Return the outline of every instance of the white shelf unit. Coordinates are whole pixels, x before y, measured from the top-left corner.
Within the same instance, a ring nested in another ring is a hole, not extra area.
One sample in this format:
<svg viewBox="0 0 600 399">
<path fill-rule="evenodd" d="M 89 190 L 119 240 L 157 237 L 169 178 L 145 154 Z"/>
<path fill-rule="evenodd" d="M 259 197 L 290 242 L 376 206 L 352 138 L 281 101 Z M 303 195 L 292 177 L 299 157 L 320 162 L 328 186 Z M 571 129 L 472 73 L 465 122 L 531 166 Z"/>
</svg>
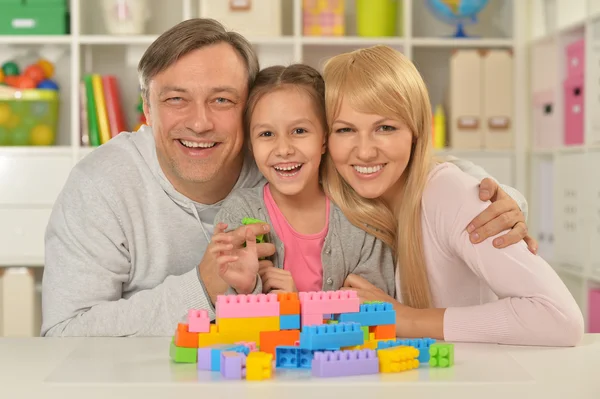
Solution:
<svg viewBox="0 0 600 399">
<path fill-rule="evenodd" d="M 532 128 L 530 138 L 530 178 L 532 183 L 529 192 L 531 216 L 530 227 L 532 233 L 540 243 L 540 254 L 550 262 L 574 295 L 585 315 L 587 331 L 589 324 L 588 291 L 600 288 L 600 178 L 596 175 L 600 169 L 600 77 L 600 0 L 539 0 L 533 4 L 533 14 L 539 17 L 533 20 L 529 46 L 531 54 L 529 106 Z M 564 124 L 571 113 L 579 109 L 577 104 L 573 106 L 566 99 L 577 93 L 572 90 L 567 92 L 563 85 L 567 75 L 569 58 L 566 54 L 566 45 L 585 38 L 583 83 L 581 93 L 583 105 L 583 141 L 565 140 L 567 129 L 570 135 L 576 130 Z"/>
<path fill-rule="evenodd" d="M 55 200 L 74 165 L 95 148 L 80 146 L 79 94 L 78 85 L 83 75 L 91 72 L 116 74 L 119 80 L 121 101 L 129 126 L 135 126 L 138 95 L 136 68 L 139 59 L 149 44 L 161 33 L 182 20 L 204 15 L 201 0 L 147 0 L 151 15 L 145 34 L 138 36 L 112 36 L 107 33 L 101 17 L 100 2 L 89 0 L 70 0 L 71 27 L 69 36 L 0 36 L 0 61 L 27 50 L 57 58 L 56 78 L 61 88 L 60 121 L 56 147 L 0 147 L 0 221 L 0 268 L 25 267 L 37 269 L 36 278 L 39 282 L 44 262 L 44 234 L 48 218 Z M 528 21 L 527 7 L 515 6 L 515 0 L 492 0 L 479 17 L 480 23 L 466 26 L 466 32 L 478 37 L 465 40 L 450 38 L 456 28 L 436 19 L 421 0 L 399 0 L 402 4 L 401 22 L 402 34 L 394 37 L 370 38 L 356 36 L 355 0 L 346 0 L 346 37 L 311 37 L 302 35 L 302 0 L 282 0 L 282 36 L 248 36 L 258 53 L 262 67 L 274 64 L 301 62 L 320 68 L 325 59 L 338 53 L 377 44 L 386 44 L 400 50 L 415 62 L 422 73 L 431 92 L 433 105 L 444 101 L 448 90 L 449 61 L 452 50 L 459 48 L 500 48 L 512 50 L 514 55 L 514 106 L 515 148 L 508 150 L 455 150 L 448 148 L 437 153 L 455 155 L 475 162 L 501 181 L 526 193 L 528 185 L 527 148 L 528 115 L 526 109 L 527 88 L 526 29 Z"/>
</svg>

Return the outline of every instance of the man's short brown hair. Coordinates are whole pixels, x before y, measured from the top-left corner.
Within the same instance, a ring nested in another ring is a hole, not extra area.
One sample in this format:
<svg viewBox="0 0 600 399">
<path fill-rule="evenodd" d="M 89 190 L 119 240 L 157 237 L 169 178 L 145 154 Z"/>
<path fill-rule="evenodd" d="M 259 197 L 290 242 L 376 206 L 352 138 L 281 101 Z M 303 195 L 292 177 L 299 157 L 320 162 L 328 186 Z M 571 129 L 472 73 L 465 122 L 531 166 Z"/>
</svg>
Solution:
<svg viewBox="0 0 600 399">
<path fill-rule="evenodd" d="M 236 50 L 245 62 L 248 73 L 248 91 L 252 86 L 260 68 L 258 59 L 251 44 L 239 33 L 227 31 L 223 25 L 214 19 L 202 18 L 196 18 L 183 21 L 163 33 L 148 47 L 138 64 L 138 72 L 142 94 L 146 100 L 149 83 L 152 78 L 172 65 L 180 58 L 191 52 L 209 45 L 221 43 L 228 43 Z"/>
</svg>

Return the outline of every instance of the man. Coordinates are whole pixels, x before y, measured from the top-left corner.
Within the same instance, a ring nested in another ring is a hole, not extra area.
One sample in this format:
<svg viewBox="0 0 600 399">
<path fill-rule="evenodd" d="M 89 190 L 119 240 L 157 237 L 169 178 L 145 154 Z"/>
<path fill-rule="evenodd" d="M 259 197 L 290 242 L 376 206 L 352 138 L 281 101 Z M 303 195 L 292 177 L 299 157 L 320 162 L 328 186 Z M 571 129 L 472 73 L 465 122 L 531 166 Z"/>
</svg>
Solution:
<svg viewBox="0 0 600 399">
<path fill-rule="evenodd" d="M 220 247 L 210 241 L 213 234 L 213 219 L 222 201 L 234 188 L 255 186 L 263 180 L 252 160 L 243 150 L 242 118 L 248 92 L 259 69 L 258 60 L 249 43 L 240 35 L 228 32 L 216 21 L 205 19 L 193 19 L 182 22 L 159 37 L 144 53 L 138 68 L 148 126 L 134 133 L 122 133 L 90 154 L 74 168 L 53 209 L 46 235 L 46 262 L 43 280 L 43 311 L 42 336 L 169 336 L 191 308 L 207 309 L 213 318 L 216 296 L 231 291 L 230 286 L 243 293 L 251 292 L 258 287 L 235 287 L 234 278 L 219 274 L 213 254 Z M 525 218 L 518 205 L 491 179 L 485 179 L 481 187 L 481 199 L 495 201 L 474 223 L 480 240 L 515 226 L 504 238 L 506 246 L 525 238 Z M 239 249 L 248 236 L 242 230 L 230 233 L 231 245 Z M 257 245 L 258 257 L 268 257 L 274 253 L 273 245 L 266 243 Z M 454 160 L 466 173 L 486 175 L 482 170 L 471 164 Z M 268 232 L 268 226 L 254 225 L 249 237 Z M 525 207 L 525 202 L 515 190 L 512 195 Z"/>
</svg>

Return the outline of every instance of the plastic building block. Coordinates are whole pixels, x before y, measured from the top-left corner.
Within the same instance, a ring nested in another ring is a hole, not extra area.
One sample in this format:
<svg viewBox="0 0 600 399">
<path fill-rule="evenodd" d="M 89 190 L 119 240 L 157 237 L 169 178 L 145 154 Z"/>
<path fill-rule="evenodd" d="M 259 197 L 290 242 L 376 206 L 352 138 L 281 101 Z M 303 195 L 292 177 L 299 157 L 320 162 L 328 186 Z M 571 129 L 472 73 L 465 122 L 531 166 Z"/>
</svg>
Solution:
<svg viewBox="0 0 600 399">
<path fill-rule="evenodd" d="M 319 315 L 344 313 L 353 312 L 359 312 L 360 302 L 356 291 L 346 290 L 340 290 L 336 291 L 302 292 L 299 295 L 302 314 L 319 314 Z"/>
<path fill-rule="evenodd" d="M 197 349 L 195 348 L 180 347 L 176 346 L 174 337 L 170 344 L 170 349 L 169 353 L 172 360 L 177 363 L 196 363 L 197 359 Z"/>
<path fill-rule="evenodd" d="M 389 325 L 378 325 L 369 327 L 369 332 L 374 334 L 374 339 L 396 339 L 396 324 L 391 324 Z"/>
<path fill-rule="evenodd" d="M 370 329 L 369 331 L 369 326 L 361 326 L 361 330 L 363 331 L 364 336 L 364 340 L 365 342 L 369 341 L 369 335 Z"/>
<path fill-rule="evenodd" d="M 391 303 L 383 303 L 379 304 L 361 304 L 358 312 L 345 313 L 337 315 L 335 318 L 341 322 L 352 322 L 359 323 L 363 326 L 388 325 L 396 324 L 396 314 Z"/>
<path fill-rule="evenodd" d="M 304 349 L 323 350 L 339 349 L 345 347 L 360 345 L 364 344 L 364 336 L 359 323 L 340 323 L 336 324 L 305 327 L 300 334 L 300 347 Z"/>
<path fill-rule="evenodd" d="M 215 307 L 216 311 L 217 325 L 220 319 L 225 318 L 249 318 L 260 317 L 279 316 L 279 304 L 276 294 L 255 294 L 245 295 L 241 294 L 239 295 L 218 295 Z"/>
<path fill-rule="evenodd" d="M 222 333 L 244 331 L 248 332 L 253 331 L 261 332 L 262 331 L 276 331 L 280 330 L 280 316 L 271 316 L 269 317 L 243 318 L 221 318 L 217 320 L 217 324 L 219 332 Z"/>
<path fill-rule="evenodd" d="M 300 303 L 298 293 L 278 293 L 277 296 L 278 300 L 280 303 L 280 315 L 300 315 Z"/>
<path fill-rule="evenodd" d="M 301 317 L 301 321 L 302 327 L 311 326 L 322 325 L 323 323 L 323 319 L 322 315 L 318 314 L 302 314 Z"/>
<path fill-rule="evenodd" d="M 432 367 L 440 367 L 442 368 L 449 367 L 454 365 L 454 344 L 444 343 L 435 343 L 430 346 L 429 351 L 430 356 L 429 365 Z"/>
<path fill-rule="evenodd" d="M 233 344 L 237 345 L 241 345 L 246 346 L 249 350 L 250 352 L 255 351 L 257 350 L 257 346 L 256 342 L 252 342 L 240 341 Z"/>
<path fill-rule="evenodd" d="M 375 374 L 379 373 L 379 359 L 375 350 L 367 350 L 320 352 L 315 353 L 312 363 L 312 375 L 316 377 L 330 377 L 349 376 Z"/>
<path fill-rule="evenodd" d="M 280 329 L 283 330 L 291 330 L 300 329 L 300 317 L 299 313 L 294 315 L 284 315 L 280 316 Z"/>
<path fill-rule="evenodd" d="M 188 311 L 188 328 L 189 332 L 196 333 L 205 332 L 209 332 L 210 323 L 210 319 L 207 310 L 198 310 L 192 309 Z"/>
<path fill-rule="evenodd" d="M 268 353 L 260 352 L 251 352 L 246 359 L 246 380 L 262 380 L 271 378 L 273 366 L 273 355 Z"/>
<path fill-rule="evenodd" d="M 378 344 L 377 349 L 382 349 L 399 346 L 411 346 L 419 350 L 419 355 L 418 359 L 420 363 L 425 363 L 429 362 L 430 356 L 429 349 L 432 344 L 436 342 L 436 340 L 431 338 L 420 338 L 418 339 L 407 339 L 387 340 L 383 340 Z"/>
<path fill-rule="evenodd" d="M 279 368 L 304 369 L 310 369 L 313 358 L 316 351 L 307 349 L 303 349 L 296 346 L 276 346 L 276 367 Z"/>
<path fill-rule="evenodd" d="M 177 347 L 194 348 L 198 348 L 198 333 L 189 332 L 187 323 L 178 323 L 176 332 L 175 333 L 175 344 Z"/>
<path fill-rule="evenodd" d="M 248 348 L 242 345 L 218 345 L 220 346 L 211 347 L 211 371 L 220 371 L 221 360 L 221 355 L 224 351 L 231 352 L 236 352 L 243 353 L 247 356 L 250 352 Z"/>
<path fill-rule="evenodd" d="M 262 220 L 248 217 L 244 217 L 242 220 L 242 224 L 245 225 L 261 223 L 266 224 L 266 222 Z M 262 243 L 266 241 L 265 236 L 264 234 L 259 234 L 261 235 L 256 236 L 256 242 L 258 243 Z"/>
<path fill-rule="evenodd" d="M 198 343 L 197 347 L 204 347 L 222 344 L 233 344 L 240 341 L 253 342 L 259 342 L 260 332 L 256 331 L 247 331 L 243 330 L 234 332 L 218 332 L 218 325 L 210 324 L 210 333 L 198 333 Z"/>
<path fill-rule="evenodd" d="M 419 366 L 419 362 L 417 358 L 419 355 L 419 350 L 410 346 L 398 346 L 390 348 L 378 350 L 377 353 L 379 360 L 379 370 L 383 373 L 390 373 L 404 371 L 414 369 Z"/>
<path fill-rule="evenodd" d="M 293 345 L 293 343 L 299 340 L 300 336 L 300 330 L 282 330 L 280 331 L 266 331 L 260 332 L 260 342 L 259 340 L 260 351 L 272 354 L 276 357 L 276 347 L 283 345 Z"/>
<path fill-rule="evenodd" d="M 236 380 L 244 379 L 246 375 L 246 360 L 247 356 L 243 353 L 225 351 L 221 353 L 220 362 L 220 371 L 223 378 L 228 379 L 238 379 Z"/>
<path fill-rule="evenodd" d="M 212 367 L 212 347 L 206 347 L 202 348 L 197 348 L 197 370 L 206 370 L 210 371 Z"/>
</svg>

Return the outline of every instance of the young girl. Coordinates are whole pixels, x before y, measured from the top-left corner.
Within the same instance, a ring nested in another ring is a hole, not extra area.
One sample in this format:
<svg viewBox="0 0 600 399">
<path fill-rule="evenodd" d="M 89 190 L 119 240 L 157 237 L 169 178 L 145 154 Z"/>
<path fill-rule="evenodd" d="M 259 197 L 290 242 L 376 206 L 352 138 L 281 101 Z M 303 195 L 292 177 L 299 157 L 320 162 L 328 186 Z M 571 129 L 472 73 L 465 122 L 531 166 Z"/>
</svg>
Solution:
<svg viewBox="0 0 600 399">
<path fill-rule="evenodd" d="M 395 295 L 394 265 L 390 249 L 372 235 L 351 224 L 337 207 L 325 196 L 320 181 L 321 160 L 326 148 L 326 122 L 324 102 L 324 83 L 318 71 L 306 65 L 271 66 L 260 72 L 249 95 L 245 117 L 246 138 L 258 167 L 268 182 L 255 188 L 235 190 L 224 202 L 215 218 L 215 224 L 225 223 L 230 231 L 240 226 L 244 217 L 263 220 L 272 227 L 268 238 L 276 247 L 273 265 L 259 268 L 263 292 L 326 291 L 340 289 L 349 273 L 359 275 L 387 294 Z M 245 258 L 244 267 L 257 267 L 258 260 Z M 227 262 L 233 259 L 223 252 L 222 260 Z M 256 262 L 252 266 L 246 262 Z"/>
<path fill-rule="evenodd" d="M 329 153 L 324 181 L 325 191 L 355 225 L 376 236 L 393 248 L 398 258 L 396 301 L 360 277 L 349 276 L 345 284 L 348 288 L 357 290 L 362 298 L 395 302 L 397 318 L 397 335 L 405 337 L 430 337 L 452 341 L 486 342 L 508 344 L 568 346 L 577 345 L 583 333 L 583 317 L 577 304 L 567 288 L 548 263 L 528 250 L 524 242 L 501 249 L 494 248 L 491 237 L 478 244 L 471 244 L 467 227 L 472 219 L 489 205 L 476 199 L 478 181 L 449 163 L 434 163 L 431 158 L 430 133 L 431 108 L 426 86 L 413 64 L 400 53 L 386 46 L 376 46 L 333 57 L 325 66 L 327 120 L 330 127 L 328 142 Z"/>
</svg>

